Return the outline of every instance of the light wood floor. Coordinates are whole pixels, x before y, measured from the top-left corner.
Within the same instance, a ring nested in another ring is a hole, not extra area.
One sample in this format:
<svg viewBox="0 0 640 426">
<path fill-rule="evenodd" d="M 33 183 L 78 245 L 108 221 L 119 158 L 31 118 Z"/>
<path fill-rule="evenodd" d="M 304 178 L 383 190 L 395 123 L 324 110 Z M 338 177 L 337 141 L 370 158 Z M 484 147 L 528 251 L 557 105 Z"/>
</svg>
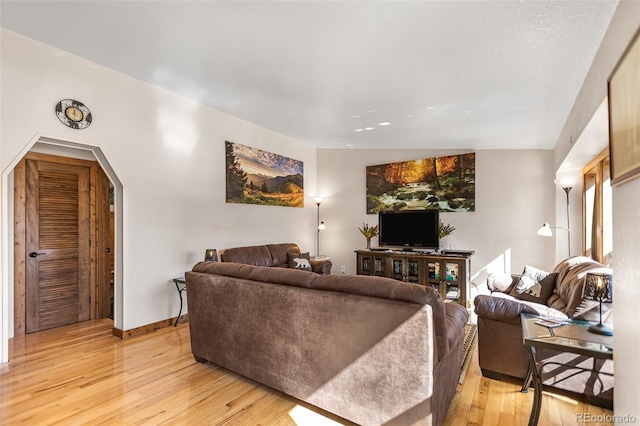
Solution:
<svg viewBox="0 0 640 426">
<path fill-rule="evenodd" d="M 111 335 L 112 321 L 100 320 L 62 327 L 13 339 L 10 349 L 10 364 L 0 365 L 0 425 L 43 425 L 52 424 L 75 425 L 167 424 L 174 425 L 260 425 L 265 426 L 350 425 L 350 423 L 223 369 L 195 362 L 191 353 L 188 326 L 184 324 L 123 341 Z M 527 425 L 533 394 L 520 394 L 518 384 L 495 381 L 481 376 L 475 353 L 464 384 L 459 386 L 447 417 L 446 425 Z M 569 425 L 584 424 L 576 420 L 576 413 L 588 413 L 593 416 L 612 415 L 611 411 L 545 393 L 540 425 Z M 612 423 L 587 423 L 591 425 Z"/>
</svg>

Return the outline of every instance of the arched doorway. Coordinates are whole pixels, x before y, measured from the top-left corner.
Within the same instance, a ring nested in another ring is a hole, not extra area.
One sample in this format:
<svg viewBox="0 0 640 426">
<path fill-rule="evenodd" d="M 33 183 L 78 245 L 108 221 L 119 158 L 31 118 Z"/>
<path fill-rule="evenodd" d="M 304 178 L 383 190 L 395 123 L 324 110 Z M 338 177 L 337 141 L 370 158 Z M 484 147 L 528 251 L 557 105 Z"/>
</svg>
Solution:
<svg viewBox="0 0 640 426">
<path fill-rule="evenodd" d="M 6 255 L 3 271 L 2 290 L 7 302 L 4 306 L 10 308 L 2 310 L 3 323 L 8 325 L 2 334 L 3 358 L 6 358 L 6 354 L 8 338 L 13 336 L 16 310 L 22 309 L 13 303 L 16 299 L 14 291 L 16 269 L 13 264 L 15 258 L 13 225 L 14 221 L 14 205 L 13 198 L 14 169 L 28 152 L 33 151 L 67 157 L 91 159 L 99 164 L 113 186 L 114 249 L 113 268 L 113 312 L 114 328 L 121 328 L 122 322 L 122 202 L 122 184 L 118 177 L 99 147 L 44 137 L 36 137 L 24 148 L 20 156 L 3 172 L 2 179 L 3 188 L 2 207 L 7 214 L 3 214 L 3 250 Z"/>
</svg>

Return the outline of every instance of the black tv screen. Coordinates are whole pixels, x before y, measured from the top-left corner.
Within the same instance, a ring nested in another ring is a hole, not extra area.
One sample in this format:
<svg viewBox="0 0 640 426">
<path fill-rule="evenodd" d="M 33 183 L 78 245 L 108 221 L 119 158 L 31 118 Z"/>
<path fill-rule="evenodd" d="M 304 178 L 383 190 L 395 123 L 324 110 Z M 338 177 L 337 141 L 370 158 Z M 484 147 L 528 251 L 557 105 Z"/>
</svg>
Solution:
<svg viewBox="0 0 640 426">
<path fill-rule="evenodd" d="M 438 232 L 439 216 L 439 210 L 415 210 L 413 211 L 389 212 L 379 212 L 379 246 L 386 246 L 415 247 L 420 248 L 439 249 L 439 236 Z"/>
</svg>

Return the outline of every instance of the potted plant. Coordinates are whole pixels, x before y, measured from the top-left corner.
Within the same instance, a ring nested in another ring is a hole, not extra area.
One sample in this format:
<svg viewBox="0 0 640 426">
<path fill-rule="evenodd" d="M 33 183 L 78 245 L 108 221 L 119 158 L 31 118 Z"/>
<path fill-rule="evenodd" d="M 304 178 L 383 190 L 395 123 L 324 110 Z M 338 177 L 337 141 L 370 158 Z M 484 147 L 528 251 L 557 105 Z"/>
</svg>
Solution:
<svg viewBox="0 0 640 426">
<path fill-rule="evenodd" d="M 452 234 L 454 232 L 456 228 L 449 224 L 444 224 L 440 219 L 438 229 L 439 234 L 439 238 L 444 238 Z"/>
<path fill-rule="evenodd" d="M 441 220 L 439 221 L 438 230 L 441 248 L 443 245 L 442 240 L 446 237 L 450 235 L 454 232 L 456 228 L 449 224 L 444 224 Z"/>
<path fill-rule="evenodd" d="M 379 229 L 378 225 L 372 226 L 367 225 L 369 224 L 364 223 L 363 224 L 362 228 L 358 228 L 362 234 L 366 239 L 367 245 L 367 249 L 371 249 L 371 239 L 379 234 Z"/>
</svg>

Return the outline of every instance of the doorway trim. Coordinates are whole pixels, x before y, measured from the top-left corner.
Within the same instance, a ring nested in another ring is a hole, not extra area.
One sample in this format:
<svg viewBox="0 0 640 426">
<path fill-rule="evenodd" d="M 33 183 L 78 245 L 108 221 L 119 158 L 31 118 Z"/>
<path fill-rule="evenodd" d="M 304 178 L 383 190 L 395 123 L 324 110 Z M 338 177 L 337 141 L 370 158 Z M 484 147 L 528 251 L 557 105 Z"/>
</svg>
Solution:
<svg viewBox="0 0 640 426">
<path fill-rule="evenodd" d="M 2 270 L 0 294 L 0 312 L 2 325 L 0 329 L 0 363 L 8 362 L 8 346 L 9 338 L 13 337 L 13 328 L 8 325 L 14 321 L 9 319 L 13 314 L 13 295 L 9 298 L 9 290 L 14 288 L 14 258 L 13 213 L 10 209 L 13 204 L 13 179 L 10 178 L 15 167 L 20 161 L 33 147 L 37 143 L 91 152 L 114 186 L 115 218 L 115 247 L 114 270 L 114 328 L 123 329 L 123 194 L 123 185 L 99 146 L 91 145 L 85 143 L 59 139 L 37 133 L 24 147 L 2 173 L 0 180 L 2 198 L 1 202 L 2 216 L 1 230 L 2 258 Z"/>
</svg>

